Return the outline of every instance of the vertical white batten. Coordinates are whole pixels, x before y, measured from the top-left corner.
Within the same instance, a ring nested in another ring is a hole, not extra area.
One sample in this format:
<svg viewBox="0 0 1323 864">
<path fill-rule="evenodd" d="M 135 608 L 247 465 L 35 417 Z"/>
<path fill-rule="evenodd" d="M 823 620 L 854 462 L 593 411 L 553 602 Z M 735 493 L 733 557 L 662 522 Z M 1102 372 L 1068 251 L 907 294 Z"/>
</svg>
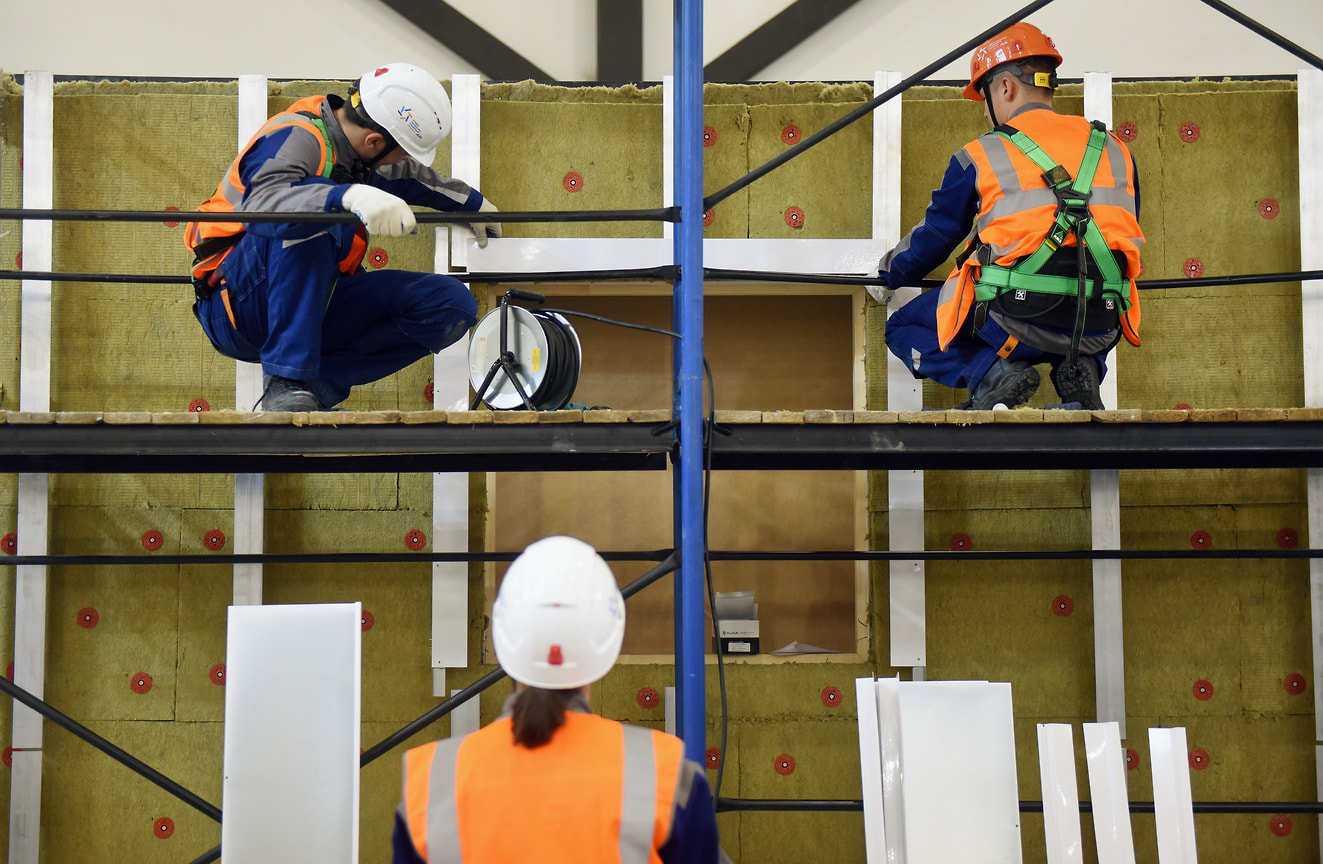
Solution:
<svg viewBox="0 0 1323 864">
<path fill-rule="evenodd" d="M 1083 728 L 1092 807 L 1092 820 L 1098 855 L 1098 864 L 1135 864 L 1135 858 L 1125 773 L 1125 755 L 1122 749 L 1118 725 L 1113 722 L 1103 723 L 1084 723 Z"/>
<path fill-rule="evenodd" d="M 234 554 L 261 554 L 264 550 L 264 475 L 259 473 L 241 473 L 234 476 Z M 268 114 L 268 89 L 266 75 L 241 75 L 238 79 L 238 119 L 236 148 L 240 152 L 266 121 Z M 261 563 L 233 565 L 233 605 L 261 605 L 263 593 L 263 567 Z M 262 396 L 262 372 L 260 364 L 236 361 L 236 409 L 250 410 Z"/>
<path fill-rule="evenodd" d="M 1075 768 L 1072 727 L 1068 724 L 1037 724 L 1037 732 L 1047 860 L 1048 864 L 1083 864 L 1083 856 L 1078 789 Z"/>
<path fill-rule="evenodd" d="M 1122 605 L 1122 567 L 1119 559 L 1095 559 L 1093 565 L 1094 631 L 1097 720 L 1118 722 L 1121 737 L 1126 734 Z M 1120 550 L 1119 472 L 1115 470 L 1092 470 L 1090 474 L 1092 545 L 1093 550 Z M 1113 123 L 1112 78 L 1108 73 L 1089 72 L 1084 75 L 1084 112 L 1087 119 L 1101 121 L 1110 129 Z M 1100 388 L 1104 406 L 1115 408 L 1117 404 L 1117 352 L 1113 351 L 1109 359 L 1111 367 Z"/>
<path fill-rule="evenodd" d="M 667 75 L 662 78 L 663 96 L 663 139 L 662 144 L 663 158 L 662 207 L 671 207 L 674 202 L 674 79 L 674 75 Z M 673 239 L 673 223 L 667 221 L 662 223 L 664 240 L 669 241 Z"/>
<path fill-rule="evenodd" d="M 887 864 L 887 851 L 883 800 L 881 738 L 875 678 L 855 678 L 857 715 L 865 839 L 866 864 Z"/>
<path fill-rule="evenodd" d="M 468 615 L 468 565 L 464 562 L 432 562 L 431 666 L 435 670 L 467 667 Z M 453 113 L 451 175 L 481 189 L 480 138 L 481 110 L 481 78 L 475 74 L 453 75 L 451 83 Z M 465 552 L 468 548 L 469 512 L 469 474 L 458 472 L 433 473 L 433 502 L 432 547 L 433 551 Z M 468 391 L 467 339 L 462 339 L 434 356 L 433 385 L 433 409 L 445 410 L 459 404 L 467 409 Z M 436 227 L 434 271 L 445 274 L 451 265 L 466 266 L 468 235 L 464 230 L 450 231 L 450 244 L 446 243 L 446 227 Z M 434 681 L 434 695 L 445 696 L 444 678 Z"/>
<path fill-rule="evenodd" d="M 1300 193 L 1301 270 L 1323 269 L 1323 144 L 1323 71 L 1309 69 L 1298 72 L 1298 156 Z M 1305 407 L 1323 407 L 1323 280 L 1302 281 L 1302 346 Z M 1315 558 L 1309 561 L 1314 682 L 1320 681 L 1323 674 L 1323 560 Z M 1312 549 L 1323 548 L 1323 469 L 1310 468 L 1306 471 L 1308 546 Z M 1316 686 L 1314 692 L 1316 742 L 1323 741 L 1323 695 Z M 1317 747 L 1316 754 L 1319 763 L 1318 798 L 1323 801 L 1323 747 Z M 1319 846 L 1323 849 L 1323 823 L 1321 819 L 1319 826 Z"/>
<path fill-rule="evenodd" d="M 873 190 L 873 237 L 883 252 L 895 246 L 901 238 L 900 207 L 901 101 L 897 96 L 874 111 Z M 898 667 L 922 667 L 926 665 L 925 569 L 922 561 L 897 560 L 889 562 L 890 665 Z M 924 518 L 923 471 L 893 470 L 888 472 L 889 549 L 919 551 L 924 548 Z M 887 411 L 922 410 L 922 385 L 898 359 L 887 353 Z M 882 93 L 901 82 L 901 74 L 892 71 L 875 73 L 874 93 Z M 904 288 L 897 291 L 887 314 L 917 296 L 918 289 Z"/>
<path fill-rule="evenodd" d="M 38 714 L 14 701 L 8 859 L 13 864 L 36 864 L 39 856 L 42 764 L 42 719 Z M 53 209 L 53 74 L 45 71 L 26 71 L 23 86 L 23 207 L 27 209 Z M 32 412 L 50 411 L 52 282 L 23 280 L 21 287 L 20 410 Z M 41 699 L 44 693 L 44 677 L 47 609 L 47 570 L 43 564 L 16 567 L 14 653 L 14 683 Z M 17 488 L 17 555 L 45 555 L 48 551 L 49 482 L 48 474 L 18 474 Z M 22 223 L 23 270 L 52 271 L 53 224 L 49 219 Z"/>
<path fill-rule="evenodd" d="M 1149 729 L 1150 752 L 1152 763 L 1154 806 L 1159 864 L 1196 864 L 1197 859 L 1189 768 L 1186 731 L 1183 727 Z"/>
<path fill-rule="evenodd" d="M 481 163 L 480 156 L 480 123 L 481 77 L 474 74 L 454 74 L 451 79 L 452 125 L 451 139 L 452 143 L 451 176 L 463 180 L 476 188 L 480 188 Z M 471 235 L 464 229 L 457 227 L 450 231 L 451 265 L 458 269 L 466 269 L 468 265 L 468 249 Z"/>
</svg>

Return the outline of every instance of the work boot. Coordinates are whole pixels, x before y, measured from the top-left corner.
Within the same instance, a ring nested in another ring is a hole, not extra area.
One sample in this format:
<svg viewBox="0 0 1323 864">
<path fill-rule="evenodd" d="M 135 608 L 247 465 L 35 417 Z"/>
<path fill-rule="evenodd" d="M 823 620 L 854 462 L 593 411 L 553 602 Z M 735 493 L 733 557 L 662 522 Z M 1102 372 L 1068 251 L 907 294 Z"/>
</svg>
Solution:
<svg viewBox="0 0 1323 864">
<path fill-rule="evenodd" d="M 1100 380 L 1100 368 L 1097 359 L 1092 356 L 1079 356 L 1073 365 L 1064 361 L 1055 366 L 1050 374 L 1050 378 L 1062 403 L 1079 403 L 1081 410 L 1104 410 L 1099 388 Z"/>
<path fill-rule="evenodd" d="M 1021 361 L 1010 361 L 1000 357 L 993 365 L 978 384 L 969 401 L 956 407 L 971 410 L 990 410 L 998 404 L 1013 408 L 1026 402 L 1035 394 L 1040 384 L 1040 375 L 1031 364 Z"/>
<path fill-rule="evenodd" d="M 323 409 L 318 399 L 303 382 L 268 374 L 263 374 L 264 392 L 258 403 L 262 410 L 273 412 L 280 411 L 303 412 L 321 411 Z"/>
</svg>

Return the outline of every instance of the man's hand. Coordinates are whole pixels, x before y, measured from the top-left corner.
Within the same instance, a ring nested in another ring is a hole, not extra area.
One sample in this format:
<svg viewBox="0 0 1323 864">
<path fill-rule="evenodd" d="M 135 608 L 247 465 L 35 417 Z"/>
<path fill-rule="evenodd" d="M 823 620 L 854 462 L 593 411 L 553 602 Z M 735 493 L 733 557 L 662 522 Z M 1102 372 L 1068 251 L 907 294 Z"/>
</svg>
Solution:
<svg viewBox="0 0 1323 864">
<path fill-rule="evenodd" d="M 397 236 L 412 233 L 416 230 L 416 218 L 406 202 L 398 197 L 368 184 L 353 184 L 345 192 L 342 199 L 343 208 L 354 213 L 367 228 L 370 233 Z"/>
<path fill-rule="evenodd" d="M 473 234 L 478 246 L 483 249 L 487 245 L 488 239 L 494 237 L 499 239 L 502 235 L 499 223 L 474 221 L 470 223 L 461 223 Z M 498 208 L 484 197 L 481 207 L 478 212 L 498 212 Z"/>
<path fill-rule="evenodd" d="M 875 300 L 883 305 L 888 305 L 895 293 L 896 289 L 891 287 L 887 283 L 887 273 L 879 271 L 879 285 L 870 285 L 866 286 L 866 290 Z"/>
</svg>

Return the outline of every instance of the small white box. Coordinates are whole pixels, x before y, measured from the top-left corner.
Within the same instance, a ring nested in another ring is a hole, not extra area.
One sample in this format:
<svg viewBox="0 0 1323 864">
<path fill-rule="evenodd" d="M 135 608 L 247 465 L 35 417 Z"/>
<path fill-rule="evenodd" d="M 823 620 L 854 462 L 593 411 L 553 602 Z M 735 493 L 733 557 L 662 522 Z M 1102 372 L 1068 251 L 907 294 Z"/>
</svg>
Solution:
<svg viewBox="0 0 1323 864">
<path fill-rule="evenodd" d="M 759 623 L 757 619 L 718 620 L 718 631 L 720 638 L 720 652 L 724 654 L 760 654 Z"/>
</svg>

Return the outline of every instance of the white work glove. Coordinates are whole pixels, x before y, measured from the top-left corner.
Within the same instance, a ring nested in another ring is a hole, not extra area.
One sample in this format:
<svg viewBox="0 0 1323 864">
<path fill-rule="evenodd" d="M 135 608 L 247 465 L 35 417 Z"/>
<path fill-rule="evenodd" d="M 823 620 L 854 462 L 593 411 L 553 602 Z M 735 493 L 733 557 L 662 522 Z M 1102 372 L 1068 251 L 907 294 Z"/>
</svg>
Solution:
<svg viewBox="0 0 1323 864">
<path fill-rule="evenodd" d="M 398 236 L 416 232 L 416 217 L 404 200 L 379 188 L 365 184 L 352 184 L 345 192 L 342 199 L 343 208 L 354 213 L 367 228 L 370 233 Z"/>
<path fill-rule="evenodd" d="M 493 222 L 475 222 L 460 224 L 472 233 L 479 247 L 484 249 L 490 237 L 501 238 L 500 224 Z M 482 204 L 478 212 L 498 212 L 498 208 L 484 197 Z"/>
<path fill-rule="evenodd" d="M 888 305 L 895 293 L 896 289 L 884 284 L 878 285 L 870 285 L 866 286 L 867 292 L 879 303 L 883 305 Z M 879 276 L 885 279 L 884 275 L 879 272 Z"/>
</svg>

